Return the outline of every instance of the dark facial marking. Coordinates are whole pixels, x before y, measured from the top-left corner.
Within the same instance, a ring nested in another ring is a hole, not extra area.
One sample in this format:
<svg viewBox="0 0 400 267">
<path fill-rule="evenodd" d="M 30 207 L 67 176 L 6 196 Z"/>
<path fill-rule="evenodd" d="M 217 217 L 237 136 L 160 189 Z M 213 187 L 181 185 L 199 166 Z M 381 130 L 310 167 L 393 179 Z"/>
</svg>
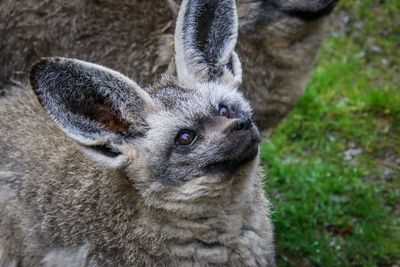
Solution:
<svg viewBox="0 0 400 267">
<path fill-rule="evenodd" d="M 233 159 L 218 161 L 208 165 L 206 168 L 207 172 L 212 173 L 221 173 L 219 172 L 225 173 L 230 172 L 228 173 L 233 173 L 249 162 L 255 158 L 258 152 L 258 141 L 257 143 L 253 143 L 244 151 L 240 157 Z"/>
</svg>

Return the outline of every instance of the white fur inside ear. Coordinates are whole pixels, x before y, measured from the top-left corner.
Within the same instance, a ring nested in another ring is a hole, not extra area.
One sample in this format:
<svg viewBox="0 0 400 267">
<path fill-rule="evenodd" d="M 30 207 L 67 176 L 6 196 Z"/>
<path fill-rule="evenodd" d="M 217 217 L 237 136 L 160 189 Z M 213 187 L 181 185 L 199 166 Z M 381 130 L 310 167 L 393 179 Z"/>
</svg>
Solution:
<svg viewBox="0 0 400 267">
<path fill-rule="evenodd" d="M 53 115 L 49 115 L 54 119 L 52 120 L 56 121 L 59 126 L 67 136 L 79 143 L 88 146 L 99 145 L 106 144 L 109 140 L 109 139 L 113 137 L 113 136 L 112 132 L 105 136 L 102 136 L 98 133 L 93 133 L 90 137 L 90 138 L 84 136 L 78 131 L 71 127 L 70 128 L 66 127 L 65 127 L 60 123 L 58 121 Z"/>
<path fill-rule="evenodd" d="M 178 79 L 180 80 L 184 80 L 187 75 L 187 70 L 184 63 L 184 55 L 183 51 L 184 49 L 183 28 L 183 20 L 187 7 L 188 3 L 189 2 L 184 0 L 181 4 L 180 9 L 178 13 L 178 17 L 176 22 L 175 37 L 175 60 L 177 71 Z"/>
<path fill-rule="evenodd" d="M 94 161 L 101 166 L 107 169 L 113 170 L 121 168 L 129 164 L 130 160 L 134 157 L 135 154 L 134 149 L 131 148 L 131 146 L 129 150 L 126 146 L 119 146 L 118 149 L 121 153 L 120 155 L 113 157 L 105 155 L 93 149 L 88 146 L 87 147 L 79 145 L 78 146 L 79 150 L 86 156 L 90 159 Z"/>
<path fill-rule="evenodd" d="M 241 63 L 238 56 L 236 52 L 232 52 L 231 56 L 232 64 L 232 72 L 226 67 L 228 66 L 224 66 L 224 71 L 222 76 L 220 79 L 219 83 L 227 85 L 231 87 L 237 88 L 242 82 L 242 70 Z"/>
</svg>

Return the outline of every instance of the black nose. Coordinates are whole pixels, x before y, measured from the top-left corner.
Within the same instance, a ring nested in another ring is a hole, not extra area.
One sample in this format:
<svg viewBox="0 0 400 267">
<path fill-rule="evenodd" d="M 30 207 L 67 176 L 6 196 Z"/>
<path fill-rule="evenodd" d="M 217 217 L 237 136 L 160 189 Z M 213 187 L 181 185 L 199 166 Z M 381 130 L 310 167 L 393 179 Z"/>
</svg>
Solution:
<svg viewBox="0 0 400 267">
<path fill-rule="evenodd" d="M 243 118 L 239 119 L 236 123 L 235 128 L 234 126 L 234 130 L 240 131 L 241 130 L 246 130 L 250 129 L 251 125 L 252 127 L 252 123 L 251 119 L 247 118 Z"/>
</svg>

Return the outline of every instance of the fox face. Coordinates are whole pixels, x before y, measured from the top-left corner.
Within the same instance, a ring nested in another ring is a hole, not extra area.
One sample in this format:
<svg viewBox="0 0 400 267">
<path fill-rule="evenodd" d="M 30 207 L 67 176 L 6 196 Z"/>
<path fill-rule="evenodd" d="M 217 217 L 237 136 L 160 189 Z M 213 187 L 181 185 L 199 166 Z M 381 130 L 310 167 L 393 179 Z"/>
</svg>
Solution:
<svg viewBox="0 0 400 267">
<path fill-rule="evenodd" d="M 249 105 L 238 91 L 221 85 L 206 83 L 195 88 L 165 87 L 157 90 L 155 94 L 151 95 L 157 107 L 157 111 L 149 115 L 146 120 L 148 129 L 145 136 L 131 141 L 141 159 L 134 161 L 125 169 L 132 184 L 138 187 L 143 199 L 149 201 L 149 205 L 178 211 L 190 204 L 190 210 L 184 210 L 188 213 L 195 212 L 201 214 L 209 209 L 200 205 L 203 201 L 207 204 L 223 201 L 231 201 L 235 196 L 235 187 L 241 187 L 246 183 L 254 170 L 260 137 L 257 128 L 251 121 L 251 110 Z M 194 210 L 195 206 L 201 210 Z"/>
<path fill-rule="evenodd" d="M 212 200 L 217 198 L 230 200 L 226 196 L 234 192 L 233 187 L 241 187 L 254 172 L 260 139 L 258 130 L 251 120 L 252 111 L 249 104 L 238 90 L 241 82 L 241 68 L 239 59 L 234 50 L 237 37 L 237 14 L 234 0 L 226 1 L 183 1 L 179 14 L 175 35 L 175 60 L 159 82 L 142 89 L 133 81 L 117 72 L 98 65 L 74 59 L 58 58 L 43 59 L 32 68 L 30 79 L 34 91 L 40 103 L 64 132 L 78 144 L 83 153 L 106 168 L 120 170 L 149 205 L 175 208 L 171 201 L 180 205 L 187 203 Z"/>
<path fill-rule="evenodd" d="M 178 89 L 179 94 L 178 101 L 171 105 L 171 98 L 177 89 L 163 89 L 158 93 L 157 106 L 162 106 L 164 110 L 149 117 L 150 129 L 147 134 L 147 138 L 143 146 L 147 147 L 148 151 L 158 151 L 151 160 L 151 168 L 157 177 L 164 183 L 178 183 L 196 177 L 216 174 L 228 177 L 234 174 L 237 169 L 254 158 L 258 152 L 259 134 L 251 119 L 251 109 L 240 93 L 234 90 L 214 84 L 206 84 L 195 90 Z M 167 93 L 170 90 L 174 93 Z"/>
</svg>

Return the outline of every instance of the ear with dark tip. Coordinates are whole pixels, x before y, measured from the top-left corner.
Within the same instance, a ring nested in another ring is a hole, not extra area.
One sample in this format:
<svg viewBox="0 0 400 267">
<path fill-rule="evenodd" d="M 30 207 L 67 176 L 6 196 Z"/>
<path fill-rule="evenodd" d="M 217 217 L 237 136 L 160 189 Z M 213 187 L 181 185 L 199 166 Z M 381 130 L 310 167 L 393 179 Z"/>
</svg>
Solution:
<svg viewBox="0 0 400 267">
<path fill-rule="evenodd" d="M 177 70 L 178 80 L 183 84 L 189 86 L 196 82 L 208 82 L 213 81 L 225 84 L 238 85 L 241 81 L 241 76 L 242 72 L 239 59 L 234 50 L 237 41 L 238 29 L 238 21 L 235 0 L 184 0 L 181 5 L 177 21 L 175 36 L 175 50 L 176 54 L 175 59 Z"/>
<path fill-rule="evenodd" d="M 91 149 L 91 154 L 100 154 L 104 158 L 114 158 L 123 152 L 118 150 L 122 140 L 125 136 L 141 136 L 145 134 L 146 128 L 146 115 L 155 107 L 149 95 L 130 79 L 117 72 L 98 65 L 73 59 L 57 58 L 47 58 L 37 63 L 31 68 L 30 79 L 32 87 L 40 103 L 65 133 L 86 149 Z"/>
</svg>

